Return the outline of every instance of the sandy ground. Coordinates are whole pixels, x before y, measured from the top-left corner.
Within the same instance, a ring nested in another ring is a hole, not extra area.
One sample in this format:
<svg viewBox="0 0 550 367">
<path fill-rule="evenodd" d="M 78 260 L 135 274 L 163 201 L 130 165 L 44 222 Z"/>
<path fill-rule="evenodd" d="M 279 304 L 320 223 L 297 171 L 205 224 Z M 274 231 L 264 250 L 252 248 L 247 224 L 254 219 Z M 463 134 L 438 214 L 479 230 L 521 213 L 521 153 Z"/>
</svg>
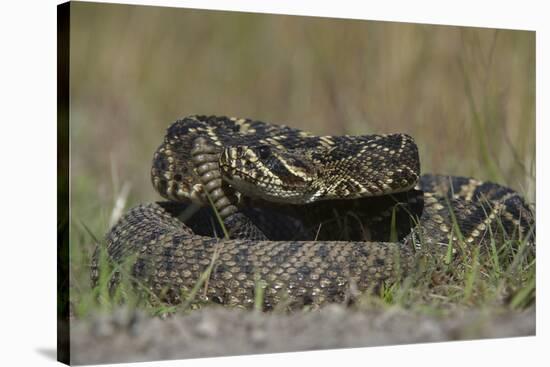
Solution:
<svg viewBox="0 0 550 367">
<path fill-rule="evenodd" d="M 250 311 L 209 308 L 196 311 L 186 315 L 173 316 L 166 319 L 153 318 L 121 309 L 110 315 L 96 316 L 86 320 L 73 321 L 71 325 L 71 356 L 73 364 L 88 364 L 143 361 L 229 355 L 253 354 L 400 344 L 535 335 L 535 308 L 520 312 L 507 311 L 503 312 L 472 310 L 456 310 L 444 316 L 433 316 L 409 312 L 397 309 L 368 311 L 354 311 L 338 305 L 331 305 L 319 311 L 290 314 L 264 314 Z"/>
</svg>

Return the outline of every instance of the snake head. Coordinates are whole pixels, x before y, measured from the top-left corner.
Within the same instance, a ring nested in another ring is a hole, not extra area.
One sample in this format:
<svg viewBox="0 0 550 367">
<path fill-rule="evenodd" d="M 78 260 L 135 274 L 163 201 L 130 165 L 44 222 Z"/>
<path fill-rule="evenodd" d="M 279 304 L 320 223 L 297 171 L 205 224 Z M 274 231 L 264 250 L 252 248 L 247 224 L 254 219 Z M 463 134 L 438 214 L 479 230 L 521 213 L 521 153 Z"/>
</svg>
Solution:
<svg viewBox="0 0 550 367">
<path fill-rule="evenodd" d="M 410 136 L 403 134 L 390 134 L 386 135 L 368 135 L 356 137 L 325 137 L 313 147 L 288 149 L 279 149 L 275 144 L 269 145 L 246 146 L 242 145 L 228 147 L 223 150 L 219 160 L 220 171 L 224 180 L 230 184 L 238 191 L 248 196 L 275 202 L 294 204 L 302 204 L 331 199 L 352 199 L 392 194 L 409 190 L 416 185 L 419 175 L 419 159 L 416 145 Z"/>
<path fill-rule="evenodd" d="M 239 145 L 225 148 L 220 156 L 219 165 L 223 179 L 230 184 L 238 191 L 246 195 L 267 200 L 272 202 L 293 203 L 303 203 L 307 197 L 311 196 L 312 184 L 318 177 L 318 170 L 316 166 L 304 159 L 303 152 L 283 151 L 269 145 L 247 146 Z"/>
</svg>

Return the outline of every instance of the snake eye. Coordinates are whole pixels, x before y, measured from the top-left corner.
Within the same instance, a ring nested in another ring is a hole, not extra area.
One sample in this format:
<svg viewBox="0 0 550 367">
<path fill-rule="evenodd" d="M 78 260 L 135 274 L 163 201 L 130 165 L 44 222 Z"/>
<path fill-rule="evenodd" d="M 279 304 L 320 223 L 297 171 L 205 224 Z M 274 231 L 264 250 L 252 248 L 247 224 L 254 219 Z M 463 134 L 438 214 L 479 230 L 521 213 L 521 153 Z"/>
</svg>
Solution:
<svg viewBox="0 0 550 367">
<path fill-rule="evenodd" d="M 258 154 L 260 158 L 260 159 L 264 159 L 268 158 L 271 154 L 271 149 L 267 146 L 262 146 L 258 148 Z"/>
</svg>

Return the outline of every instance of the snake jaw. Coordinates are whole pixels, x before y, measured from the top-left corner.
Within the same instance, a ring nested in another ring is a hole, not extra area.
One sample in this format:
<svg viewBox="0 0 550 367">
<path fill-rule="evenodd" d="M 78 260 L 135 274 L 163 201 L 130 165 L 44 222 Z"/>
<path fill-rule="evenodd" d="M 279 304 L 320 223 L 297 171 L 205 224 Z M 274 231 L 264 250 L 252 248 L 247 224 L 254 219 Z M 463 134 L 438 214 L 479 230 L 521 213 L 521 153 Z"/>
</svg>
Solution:
<svg viewBox="0 0 550 367">
<path fill-rule="evenodd" d="M 224 149 L 220 155 L 219 166 L 223 179 L 231 185 L 238 191 L 249 196 L 281 203 L 303 203 L 305 197 L 311 196 L 312 185 L 318 176 L 316 168 L 299 160 L 296 155 L 288 152 L 283 152 L 265 145 L 256 146 L 235 146 Z"/>
<path fill-rule="evenodd" d="M 245 195 L 253 198 L 257 198 L 273 202 L 295 204 L 304 203 L 304 197 L 308 194 L 295 188 L 290 188 L 284 185 L 281 181 L 276 179 L 262 178 L 247 175 L 247 173 L 239 171 L 230 173 L 224 170 L 223 166 L 220 166 L 220 170 L 226 182 L 230 184 L 235 190 Z M 258 187 L 262 187 L 262 190 L 258 190 Z"/>
</svg>

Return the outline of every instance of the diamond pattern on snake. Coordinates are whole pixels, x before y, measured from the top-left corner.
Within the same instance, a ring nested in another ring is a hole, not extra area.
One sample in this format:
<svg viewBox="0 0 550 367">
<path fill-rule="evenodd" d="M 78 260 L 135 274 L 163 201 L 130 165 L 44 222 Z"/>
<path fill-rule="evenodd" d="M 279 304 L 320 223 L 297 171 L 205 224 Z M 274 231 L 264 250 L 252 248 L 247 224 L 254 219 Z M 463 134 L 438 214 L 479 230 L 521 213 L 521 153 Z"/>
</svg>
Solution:
<svg viewBox="0 0 550 367">
<path fill-rule="evenodd" d="M 254 305 L 258 282 L 262 280 L 264 309 L 269 310 L 281 303 L 289 307 L 318 306 L 330 302 L 352 302 L 354 296 L 400 280 L 416 271 L 416 259 L 421 253 L 444 254 L 451 245 L 453 251 L 487 247 L 489 241 L 528 237 L 534 243 L 534 212 L 517 192 L 497 184 L 464 177 L 421 174 L 418 149 L 412 137 L 405 134 L 346 136 L 317 136 L 291 127 L 247 119 L 211 116 L 190 116 L 172 123 L 153 157 L 151 176 L 153 187 L 166 201 L 138 205 L 126 213 L 105 236 L 108 258 L 117 263 L 131 261 L 130 274 L 164 302 L 175 304 L 183 301 L 206 271 L 209 278 L 197 298 L 229 306 L 250 307 Z M 97 250 L 92 265 L 92 282 L 99 280 Z"/>
</svg>

